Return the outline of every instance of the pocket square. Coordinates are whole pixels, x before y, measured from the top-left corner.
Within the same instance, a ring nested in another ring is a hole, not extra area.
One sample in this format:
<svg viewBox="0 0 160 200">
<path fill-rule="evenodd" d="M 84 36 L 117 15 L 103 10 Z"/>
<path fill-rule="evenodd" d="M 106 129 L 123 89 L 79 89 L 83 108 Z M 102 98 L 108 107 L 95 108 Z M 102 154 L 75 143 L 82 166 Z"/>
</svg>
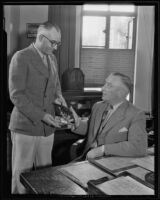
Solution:
<svg viewBox="0 0 160 200">
<path fill-rule="evenodd" d="M 129 130 L 125 127 L 122 128 L 118 131 L 121 132 L 125 132 Z"/>
</svg>

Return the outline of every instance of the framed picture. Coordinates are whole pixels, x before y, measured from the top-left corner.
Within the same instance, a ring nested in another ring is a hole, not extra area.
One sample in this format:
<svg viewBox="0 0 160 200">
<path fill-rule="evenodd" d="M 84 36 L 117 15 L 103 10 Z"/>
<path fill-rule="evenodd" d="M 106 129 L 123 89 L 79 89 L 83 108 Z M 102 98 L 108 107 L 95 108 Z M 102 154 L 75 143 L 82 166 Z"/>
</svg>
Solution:
<svg viewBox="0 0 160 200">
<path fill-rule="evenodd" d="M 40 23 L 28 23 L 26 24 L 27 28 L 26 26 L 27 37 L 30 38 L 35 38 L 37 34 L 37 28 L 39 27 Z"/>
</svg>

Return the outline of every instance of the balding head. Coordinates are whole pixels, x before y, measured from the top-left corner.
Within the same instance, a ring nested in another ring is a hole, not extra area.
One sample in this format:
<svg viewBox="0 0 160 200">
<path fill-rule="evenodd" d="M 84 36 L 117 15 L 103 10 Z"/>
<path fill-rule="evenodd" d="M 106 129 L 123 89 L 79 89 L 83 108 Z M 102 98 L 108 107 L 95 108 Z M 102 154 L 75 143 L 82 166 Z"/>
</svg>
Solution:
<svg viewBox="0 0 160 200">
<path fill-rule="evenodd" d="M 112 73 L 106 78 L 105 83 L 105 84 L 102 88 L 102 98 L 104 101 L 106 100 L 110 102 L 113 105 L 117 103 L 121 102 L 125 100 L 128 93 L 131 91 L 132 85 L 130 78 L 127 76 L 118 72 L 114 73 Z"/>
<path fill-rule="evenodd" d="M 51 30 L 54 29 L 61 35 L 61 32 L 59 27 L 55 24 L 53 24 L 49 22 L 46 22 L 42 24 L 38 27 L 37 33 L 37 37 L 40 37 L 38 36 L 42 34 L 46 35 L 50 34 Z"/>
<path fill-rule="evenodd" d="M 46 23 L 41 24 L 38 29 L 37 31 L 37 35 L 35 45 L 43 54 L 53 54 L 51 53 L 55 50 L 57 50 L 57 48 L 61 42 L 61 33 L 60 28 L 56 25 L 54 23 L 54 25 L 49 22 L 44 22 Z"/>
</svg>

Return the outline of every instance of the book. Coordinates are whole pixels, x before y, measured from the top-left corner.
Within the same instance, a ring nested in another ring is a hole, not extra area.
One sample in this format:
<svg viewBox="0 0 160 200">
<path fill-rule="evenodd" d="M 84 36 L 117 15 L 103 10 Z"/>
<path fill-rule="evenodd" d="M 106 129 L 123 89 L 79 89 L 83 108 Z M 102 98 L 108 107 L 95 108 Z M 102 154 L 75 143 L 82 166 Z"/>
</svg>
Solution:
<svg viewBox="0 0 160 200">
<path fill-rule="evenodd" d="M 73 181 L 75 182 L 82 187 L 82 188 L 87 189 L 88 186 L 87 185 L 88 181 L 92 180 L 96 180 L 102 178 L 107 177 L 109 180 L 114 178 L 113 176 L 103 171 L 87 161 L 82 161 L 68 166 L 62 167 L 58 170 Z"/>
<path fill-rule="evenodd" d="M 105 182 L 98 185 L 95 187 L 99 190 L 99 194 L 114 195 L 154 195 L 154 190 L 148 187 L 141 183 L 129 176 L 122 176 Z"/>
</svg>

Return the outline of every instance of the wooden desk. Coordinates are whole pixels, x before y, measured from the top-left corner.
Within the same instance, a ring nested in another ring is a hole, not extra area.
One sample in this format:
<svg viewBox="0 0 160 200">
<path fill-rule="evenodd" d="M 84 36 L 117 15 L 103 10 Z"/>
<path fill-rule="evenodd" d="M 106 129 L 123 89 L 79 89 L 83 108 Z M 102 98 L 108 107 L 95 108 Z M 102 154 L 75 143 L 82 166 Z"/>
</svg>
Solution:
<svg viewBox="0 0 160 200">
<path fill-rule="evenodd" d="M 23 173 L 20 176 L 20 180 L 21 182 L 25 187 L 28 191 L 29 193 L 36 194 L 52 194 L 71 195 L 87 195 L 86 191 L 82 189 L 82 188 L 72 181 L 63 175 L 63 174 L 56 170 L 58 168 L 54 167 L 50 167 L 50 168 L 43 169 L 35 171 Z"/>
<path fill-rule="evenodd" d="M 144 177 L 148 172 L 147 170 L 139 166 L 135 166 L 135 162 L 132 166 L 127 163 L 131 161 L 131 158 L 121 158 L 124 159 L 120 162 L 119 158 L 117 159 L 120 164 L 121 165 L 119 169 L 123 169 L 117 171 L 116 164 L 114 166 L 115 170 L 109 170 L 111 164 L 111 159 L 104 157 L 102 161 L 101 165 L 108 160 L 107 168 L 105 167 L 98 167 L 97 164 L 93 164 L 96 162 L 87 161 L 72 163 L 55 167 L 46 168 L 34 171 L 29 172 L 25 172 L 20 175 L 20 180 L 23 185 L 28 189 L 29 193 L 40 194 L 50 194 L 73 195 L 80 195 L 97 194 L 102 195 L 102 193 L 95 192 L 97 186 L 91 183 L 91 189 L 89 184 L 91 180 L 95 181 L 99 184 L 104 182 L 108 182 L 114 180 L 119 177 L 126 176 L 130 177 L 135 179 L 134 180 L 138 181 L 138 184 L 145 185 L 149 190 L 153 189 L 154 192 L 154 186 L 146 183 Z M 126 168 L 124 172 L 124 163 L 126 163 Z M 116 161 L 112 160 L 112 165 Z M 99 162 L 101 160 L 97 159 L 97 161 Z M 137 173 L 137 169 L 138 171 L 140 173 Z"/>
</svg>

